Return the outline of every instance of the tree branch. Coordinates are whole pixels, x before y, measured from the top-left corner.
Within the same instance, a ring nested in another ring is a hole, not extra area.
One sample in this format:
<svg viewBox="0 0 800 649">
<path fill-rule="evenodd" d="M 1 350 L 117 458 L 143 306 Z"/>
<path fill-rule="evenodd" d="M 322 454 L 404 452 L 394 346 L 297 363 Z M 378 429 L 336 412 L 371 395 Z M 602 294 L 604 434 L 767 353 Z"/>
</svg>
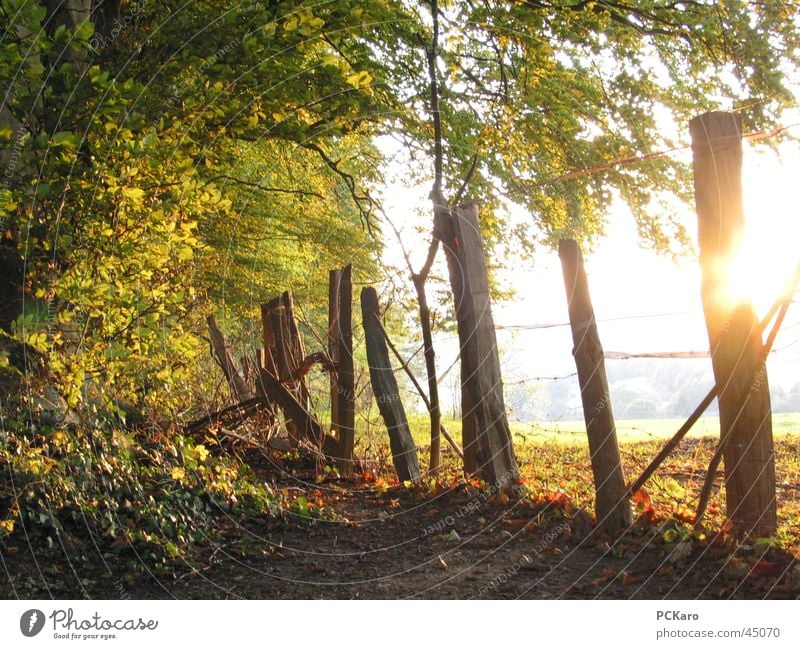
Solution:
<svg viewBox="0 0 800 649">
<path fill-rule="evenodd" d="M 439 14 L 437 0 L 430 1 L 433 25 L 433 34 L 431 44 L 426 50 L 426 55 L 430 87 L 430 103 L 434 134 L 434 185 L 432 194 L 435 201 L 437 194 L 441 195 L 442 189 L 443 163 L 443 140 L 439 100 L 439 91 L 436 67 L 436 63 L 438 55 L 439 23 Z"/>
<path fill-rule="evenodd" d="M 453 200 L 453 204 L 458 205 L 461 201 L 475 172 L 478 160 L 478 152 L 476 151 L 473 156 L 471 162 L 470 167 L 460 187 Z"/>
<path fill-rule="evenodd" d="M 210 178 L 208 182 L 214 182 L 221 179 L 261 190 L 262 191 L 279 193 L 292 194 L 310 197 L 315 197 L 324 200 L 324 196 L 316 192 L 306 190 L 282 188 L 268 187 L 256 182 L 236 178 L 225 174 L 221 174 Z"/>
<path fill-rule="evenodd" d="M 298 145 L 317 154 L 329 168 L 343 180 L 351 197 L 358 209 L 363 222 L 367 229 L 370 236 L 375 236 L 372 223 L 372 211 L 378 204 L 370 195 L 366 190 L 359 195 L 354 177 L 340 168 L 339 162 L 334 160 L 317 144 L 310 142 L 300 142 Z"/>
</svg>

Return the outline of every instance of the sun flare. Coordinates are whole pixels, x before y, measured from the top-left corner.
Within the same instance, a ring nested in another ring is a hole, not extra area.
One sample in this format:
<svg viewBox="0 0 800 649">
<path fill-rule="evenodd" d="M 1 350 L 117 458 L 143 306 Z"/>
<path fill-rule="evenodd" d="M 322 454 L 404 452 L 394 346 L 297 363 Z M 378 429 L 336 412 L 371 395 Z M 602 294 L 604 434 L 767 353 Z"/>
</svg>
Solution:
<svg viewBox="0 0 800 649">
<path fill-rule="evenodd" d="M 795 198 L 788 192 L 781 192 L 775 178 L 762 177 L 763 169 L 758 168 L 745 177 L 745 209 L 747 220 L 745 231 L 734 256 L 728 262 L 722 272 L 726 279 L 723 291 L 725 299 L 733 304 L 749 299 L 762 317 L 777 298 L 783 295 L 790 289 L 789 284 L 800 262 L 800 252 L 797 243 L 800 238 L 800 220 L 797 213 L 800 207 Z M 787 170 L 782 169 L 776 174 L 773 167 L 773 174 L 780 176 Z"/>
<path fill-rule="evenodd" d="M 768 245 L 758 241 L 756 237 L 746 237 L 742 242 L 735 256 L 728 262 L 723 270 L 724 282 L 723 294 L 726 301 L 734 305 L 746 300 L 751 301 L 759 314 L 763 315 L 778 298 L 784 296 L 789 289 L 789 283 L 800 257 L 788 246 L 779 246 L 772 242 Z"/>
</svg>

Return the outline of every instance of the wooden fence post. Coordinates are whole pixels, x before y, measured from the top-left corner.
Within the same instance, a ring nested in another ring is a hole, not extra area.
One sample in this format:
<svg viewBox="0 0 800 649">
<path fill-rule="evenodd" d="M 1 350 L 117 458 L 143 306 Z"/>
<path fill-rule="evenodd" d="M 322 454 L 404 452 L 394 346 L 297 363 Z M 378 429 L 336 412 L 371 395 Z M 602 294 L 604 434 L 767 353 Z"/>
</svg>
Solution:
<svg viewBox="0 0 800 649">
<path fill-rule="evenodd" d="M 209 315 L 207 320 L 212 348 L 219 362 L 225 376 L 231 388 L 234 398 L 238 402 L 245 401 L 253 396 L 235 363 L 232 355 L 226 344 L 224 336 L 219 328 L 213 315 Z"/>
<path fill-rule="evenodd" d="M 355 431 L 355 388 L 352 335 L 352 293 L 351 264 L 330 272 L 329 297 L 329 355 L 335 369 L 331 374 L 331 392 L 332 430 L 336 433 L 339 443 L 337 465 L 342 475 L 347 476 L 352 474 L 354 457 Z"/>
<path fill-rule="evenodd" d="M 690 121 L 702 284 L 701 291 L 716 383 L 720 386 L 719 405 L 721 434 L 726 440 L 724 455 L 727 514 L 739 536 L 765 537 L 774 535 L 777 525 L 774 456 L 770 399 L 766 368 L 762 360 L 762 344 L 758 319 L 752 304 L 748 300 L 733 305 L 725 269 L 735 254 L 744 229 L 741 174 L 742 160 L 742 115 L 712 111 Z"/>
<path fill-rule="evenodd" d="M 341 273 L 340 269 L 329 270 L 328 303 L 329 307 L 328 316 L 328 353 L 332 366 L 330 373 L 330 404 L 331 420 L 330 429 L 332 434 L 338 439 L 339 412 L 339 380 L 337 366 L 337 362 L 339 355 L 338 346 L 339 294 L 339 282 Z"/>
<path fill-rule="evenodd" d="M 582 253 L 576 241 L 564 238 L 559 244 L 559 256 L 561 260 L 574 346 L 573 353 L 578 375 L 595 485 L 597 527 L 613 533 L 623 531 L 632 523 L 632 518 L 621 462 L 604 361 L 603 350 L 599 337 L 589 291 Z"/>
<path fill-rule="evenodd" d="M 292 295 L 287 291 L 261 306 L 262 322 L 262 330 L 264 341 L 264 369 L 286 386 L 295 399 L 306 411 L 310 411 L 310 398 L 304 378 L 295 376 L 305 356 L 303 342 L 295 320 Z M 291 443 L 297 446 L 303 433 L 293 419 L 286 417 L 286 427 Z M 320 439 L 309 439 L 314 444 L 320 444 Z M 311 429 L 305 427 L 306 433 Z"/>
<path fill-rule="evenodd" d="M 401 482 L 407 481 L 418 482 L 420 477 L 417 449 L 411 434 L 396 380 L 389 357 L 388 349 L 380 319 L 377 291 L 372 287 L 364 287 L 361 292 L 361 307 L 368 363 L 373 393 L 388 431 L 394 466 Z"/>
<path fill-rule="evenodd" d="M 476 472 L 488 483 L 497 488 L 507 488 L 515 482 L 519 475 L 504 403 L 500 365 L 490 301 L 488 275 L 478 223 L 478 209 L 476 204 L 468 203 L 451 210 L 450 215 L 442 218 L 442 242 L 446 255 L 451 285 L 454 297 L 461 356 L 462 405 L 462 426 L 466 473 Z"/>
<path fill-rule="evenodd" d="M 266 433 L 267 439 L 271 438 L 279 428 L 279 422 L 277 408 L 277 404 L 266 393 L 263 383 L 260 379 L 262 370 L 270 372 L 274 376 L 278 375 L 271 363 L 272 358 L 268 351 L 262 348 L 257 348 L 255 356 L 255 368 L 254 372 L 255 388 L 255 393 L 263 402 L 264 411 L 267 427 Z"/>
<path fill-rule="evenodd" d="M 313 447 L 324 451 L 325 436 L 318 421 L 301 402 L 297 400 L 296 395 L 267 370 L 262 370 L 259 378 L 260 388 L 276 402 L 280 405 L 283 411 L 287 429 L 291 424 L 298 433 L 298 439 L 304 438 L 312 442 Z"/>
</svg>

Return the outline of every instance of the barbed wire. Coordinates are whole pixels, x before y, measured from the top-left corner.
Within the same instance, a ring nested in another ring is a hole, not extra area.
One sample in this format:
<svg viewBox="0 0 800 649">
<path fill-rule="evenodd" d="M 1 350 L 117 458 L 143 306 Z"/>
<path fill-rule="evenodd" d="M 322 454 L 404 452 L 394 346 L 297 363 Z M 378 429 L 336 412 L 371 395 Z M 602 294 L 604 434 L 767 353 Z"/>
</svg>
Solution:
<svg viewBox="0 0 800 649">
<path fill-rule="evenodd" d="M 694 310 L 692 311 L 682 311 L 652 314 L 639 314 L 600 319 L 594 320 L 599 323 L 606 322 L 654 318 L 669 317 L 673 317 L 681 315 L 697 315 L 702 316 L 702 312 Z M 529 330 L 554 328 L 570 326 L 570 322 L 561 322 L 557 323 L 542 323 L 520 324 L 495 324 L 495 330 Z"/>
</svg>

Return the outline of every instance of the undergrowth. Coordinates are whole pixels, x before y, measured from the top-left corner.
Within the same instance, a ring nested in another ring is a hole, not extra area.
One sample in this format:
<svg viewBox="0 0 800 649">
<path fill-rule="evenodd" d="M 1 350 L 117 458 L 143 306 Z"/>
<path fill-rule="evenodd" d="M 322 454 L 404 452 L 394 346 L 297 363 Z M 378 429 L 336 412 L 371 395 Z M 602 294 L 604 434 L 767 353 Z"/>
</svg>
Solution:
<svg viewBox="0 0 800 649">
<path fill-rule="evenodd" d="M 35 548 L 53 548 L 58 545 L 79 550 L 93 545 L 110 552 L 129 554 L 135 567 L 142 557 L 161 565 L 184 554 L 191 546 L 214 540 L 214 519 L 221 515 L 236 516 L 250 514 L 278 516 L 286 509 L 303 508 L 256 479 L 249 467 L 228 454 L 215 452 L 206 445 L 178 434 L 130 432 L 116 428 L 105 430 L 36 428 L 19 421 L 5 420 L 0 436 L 0 544 L 6 552 L 13 552 L 18 541 Z"/>
</svg>

